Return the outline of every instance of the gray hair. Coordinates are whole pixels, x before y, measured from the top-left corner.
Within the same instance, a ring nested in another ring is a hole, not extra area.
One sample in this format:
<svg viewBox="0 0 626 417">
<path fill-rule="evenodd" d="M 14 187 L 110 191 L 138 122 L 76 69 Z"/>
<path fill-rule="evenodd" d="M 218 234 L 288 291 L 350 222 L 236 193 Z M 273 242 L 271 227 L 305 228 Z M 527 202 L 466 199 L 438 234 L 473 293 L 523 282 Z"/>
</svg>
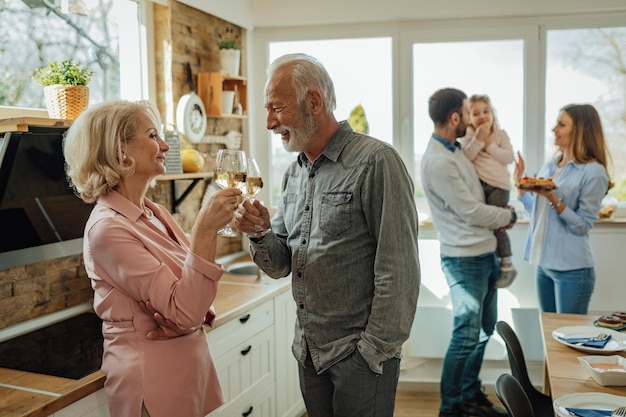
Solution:
<svg viewBox="0 0 626 417">
<path fill-rule="evenodd" d="M 292 81 L 298 102 L 302 103 L 312 88 L 318 89 L 322 95 L 325 108 L 332 113 L 336 108 L 336 98 L 333 81 L 322 63 L 317 59 L 311 56 L 301 53 L 294 53 L 281 56 L 271 63 L 268 69 L 267 74 L 269 80 L 276 71 L 281 67 L 289 65 L 292 69 Z"/>
</svg>

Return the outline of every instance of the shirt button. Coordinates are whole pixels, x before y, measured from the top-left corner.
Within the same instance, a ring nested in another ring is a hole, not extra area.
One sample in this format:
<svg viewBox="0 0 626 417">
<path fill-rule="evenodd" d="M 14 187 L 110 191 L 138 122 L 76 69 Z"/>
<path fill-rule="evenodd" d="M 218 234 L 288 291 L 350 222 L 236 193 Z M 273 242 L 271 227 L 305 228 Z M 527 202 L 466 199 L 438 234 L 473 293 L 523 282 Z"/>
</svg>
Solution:
<svg viewBox="0 0 626 417">
<path fill-rule="evenodd" d="M 302 239 L 301 242 L 301 244 L 306 244 L 306 239 Z"/>
<path fill-rule="evenodd" d="M 310 207 L 311 206 L 306 205 L 304 209 L 305 211 L 309 211 Z"/>
<path fill-rule="evenodd" d="M 302 309 L 304 309 L 304 305 L 303 304 L 299 304 L 299 308 Z"/>
</svg>

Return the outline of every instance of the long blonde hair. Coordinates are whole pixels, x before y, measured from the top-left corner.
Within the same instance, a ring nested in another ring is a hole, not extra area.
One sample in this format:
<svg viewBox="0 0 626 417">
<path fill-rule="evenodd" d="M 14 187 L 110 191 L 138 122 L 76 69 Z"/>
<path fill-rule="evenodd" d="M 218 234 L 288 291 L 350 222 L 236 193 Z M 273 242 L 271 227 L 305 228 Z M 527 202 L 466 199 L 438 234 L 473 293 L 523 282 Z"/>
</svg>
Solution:
<svg viewBox="0 0 626 417">
<path fill-rule="evenodd" d="M 137 115 L 142 112 L 149 116 L 156 126 L 160 126 L 160 116 L 155 106 L 146 101 L 133 102 L 121 100 L 115 100 L 102 103 L 89 108 L 76 119 L 66 133 L 63 143 L 63 150 L 66 162 L 66 173 L 71 184 L 80 198 L 89 203 L 96 201 L 100 195 L 106 194 L 114 190 L 122 178 L 134 174 L 135 164 L 131 157 L 125 161 L 122 150 L 122 145 L 132 141 L 136 133 L 137 127 Z"/>
</svg>

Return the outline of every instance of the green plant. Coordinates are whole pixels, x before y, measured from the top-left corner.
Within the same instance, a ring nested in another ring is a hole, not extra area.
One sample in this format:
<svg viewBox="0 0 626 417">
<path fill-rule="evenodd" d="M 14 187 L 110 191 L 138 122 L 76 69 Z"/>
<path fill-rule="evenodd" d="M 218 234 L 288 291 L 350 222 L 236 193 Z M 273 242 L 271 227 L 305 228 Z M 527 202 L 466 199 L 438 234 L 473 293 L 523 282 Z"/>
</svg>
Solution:
<svg viewBox="0 0 626 417">
<path fill-rule="evenodd" d="M 232 27 L 226 27 L 223 33 L 218 34 L 217 39 L 218 37 L 218 45 L 219 49 L 240 49 L 239 36 Z"/>
<path fill-rule="evenodd" d="M 74 63 L 72 59 L 68 59 L 59 63 L 55 61 L 50 63 L 45 67 L 36 69 L 35 74 L 31 77 L 39 82 L 42 86 L 47 86 L 60 84 L 63 85 L 69 85 L 86 86 L 91 80 L 93 72 L 89 67 L 81 67 L 80 63 Z"/>
</svg>

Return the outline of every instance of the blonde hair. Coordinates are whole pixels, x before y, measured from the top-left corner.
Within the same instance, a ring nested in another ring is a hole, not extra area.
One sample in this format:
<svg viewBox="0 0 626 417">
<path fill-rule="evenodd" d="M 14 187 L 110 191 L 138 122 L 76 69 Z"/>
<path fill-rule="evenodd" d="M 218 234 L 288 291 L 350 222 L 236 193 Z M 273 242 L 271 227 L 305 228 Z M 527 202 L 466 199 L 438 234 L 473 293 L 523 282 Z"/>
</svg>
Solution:
<svg viewBox="0 0 626 417">
<path fill-rule="evenodd" d="M 137 128 L 137 115 L 142 112 L 146 113 L 157 127 L 161 124 L 158 111 L 154 105 L 146 101 L 133 102 L 121 100 L 115 100 L 102 103 L 89 108 L 76 119 L 66 133 L 63 143 L 63 150 L 66 163 L 66 173 L 69 181 L 79 197 L 87 203 L 95 202 L 99 197 L 114 190 L 122 178 L 133 174 L 135 169 L 135 163 L 133 159 L 125 160 L 123 153 L 127 143 L 133 141 Z"/>
<path fill-rule="evenodd" d="M 486 104 L 490 109 L 493 116 L 493 123 L 491 127 L 491 132 L 493 132 L 495 128 L 499 128 L 499 124 L 496 115 L 495 110 L 488 95 L 484 94 L 474 94 L 468 99 L 471 109 L 471 105 L 478 102 L 482 102 Z M 477 127 L 472 125 L 473 128 Z"/>
</svg>

